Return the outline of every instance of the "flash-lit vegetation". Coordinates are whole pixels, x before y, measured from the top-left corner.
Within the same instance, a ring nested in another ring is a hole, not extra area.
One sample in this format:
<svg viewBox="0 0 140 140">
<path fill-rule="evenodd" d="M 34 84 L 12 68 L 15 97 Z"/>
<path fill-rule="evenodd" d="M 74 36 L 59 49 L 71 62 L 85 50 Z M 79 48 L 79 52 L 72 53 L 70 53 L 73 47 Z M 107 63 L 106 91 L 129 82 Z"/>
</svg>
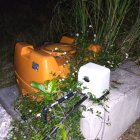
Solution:
<svg viewBox="0 0 140 140">
<path fill-rule="evenodd" d="M 46 126 L 44 123 L 42 111 L 43 107 L 48 105 L 62 95 L 57 96 L 56 92 L 63 95 L 70 91 L 75 91 L 80 90 L 77 81 L 77 72 L 80 66 L 90 61 L 103 65 L 112 69 L 114 69 L 125 59 L 131 56 L 138 58 L 140 54 L 139 50 L 140 34 L 140 4 L 138 0 L 67 0 L 60 0 L 55 4 L 50 4 L 51 8 L 46 4 L 46 11 L 44 8 L 40 14 L 33 14 L 31 8 L 25 6 L 23 12 L 11 13 L 4 13 L 0 14 L 0 35 L 1 33 L 0 42 L 0 54 L 1 66 L 4 66 L 6 63 L 13 62 L 13 55 L 15 43 L 19 41 L 23 41 L 34 45 L 34 47 L 40 47 L 45 41 L 52 42 L 57 42 L 63 34 L 74 37 L 76 40 L 77 53 L 75 59 L 71 64 L 71 74 L 65 79 L 56 79 L 58 83 L 54 86 L 52 81 L 42 84 L 46 87 L 51 83 L 50 88 L 53 88 L 51 99 L 49 100 L 48 96 L 40 103 L 36 103 L 35 101 L 31 101 L 25 97 L 20 97 L 15 106 L 22 113 L 24 121 L 14 122 L 13 126 L 13 130 L 9 136 L 9 139 L 19 140 L 26 139 L 40 140 L 49 135 L 50 129 L 56 125 L 60 128 L 57 133 L 50 139 L 77 140 L 82 140 L 83 138 L 80 131 L 79 123 L 81 115 L 81 110 L 77 110 L 74 114 L 69 117 L 64 124 L 57 124 L 67 110 L 79 99 L 79 95 L 60 106 L 56 106 L 53 110 L 49 112 L 49 122 Z M 89 44 L 95 44 L 101 47 L 99 54 L 90 50 L 94 48 L 89 48 Z M 3 76 L 0 67 L 0 81 Z M 48 94 L 47 89 L 46 92 L 42 92 L 42 94 Z"/>
</svg>

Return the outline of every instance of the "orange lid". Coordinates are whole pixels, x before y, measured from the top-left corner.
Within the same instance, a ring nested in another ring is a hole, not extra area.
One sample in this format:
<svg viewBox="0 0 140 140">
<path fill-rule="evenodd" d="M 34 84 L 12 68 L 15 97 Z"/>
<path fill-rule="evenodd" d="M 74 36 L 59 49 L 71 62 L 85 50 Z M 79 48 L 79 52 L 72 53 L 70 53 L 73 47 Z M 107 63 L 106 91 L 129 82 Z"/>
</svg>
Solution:
<svg viewBox="0 0 140 140">
<path fill-rule="evenodd" d="M 89 45 L 88 50 L 93 52 L 96 53 L 100 53 L 102 48 L 100 45 L 96 44 L 90 44 L 90 47 Z"/>
<path fill-rule="evenodd" d="M 75 38 L 70 37 L 66 36 L 62 36 L 61 41 L 60 39 L 60 43 L 73 44 L 74 44 L 76 40 L 75 39 Z"/>
<path fill-rule="evenodd" d="M 73 45 L 66 44 L 62 43 L 54 43 L 56 44 L 51 44 L 43 46 L 42 49 L 44 51 L 51 55 L 56 56 L 64 55 L 69 54 L 74 54 L 76 51 Z"/>
</svg>

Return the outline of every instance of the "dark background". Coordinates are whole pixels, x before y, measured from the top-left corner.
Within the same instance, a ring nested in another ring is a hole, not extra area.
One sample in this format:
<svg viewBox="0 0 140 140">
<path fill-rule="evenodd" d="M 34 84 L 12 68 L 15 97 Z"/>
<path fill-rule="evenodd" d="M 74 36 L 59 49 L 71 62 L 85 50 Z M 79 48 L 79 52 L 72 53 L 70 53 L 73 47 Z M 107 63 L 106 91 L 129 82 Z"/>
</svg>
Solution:
<svg viewBox="0 0 140 140">
<path fill-rule="evenodd" d="M 38 44 L 37 45 L 44 41 L 48 40 L 47 39 L 46 35 L 48 31 L 50 20 L 51 20 L 54 7 L 58 1 L 59 0 L 0 0 L 0 42 L 1 46 L 0 49 L 5 46 L 14 46 L 16 41 L 23 41 L 34 44 Z M 40 40 L 39 38 L 40 36 Z"/>
<path fill-rule="evenodd" d="M 21 11 L 26 9 L 27 12 L 32 11 L 34 13 L 41 13 L 43 11 L 47 11 L 48 9 L 46 8 L 51 8 L 49 9 L 53 8 L 50 6 L 54 6 L 54 4 L 59 0 L 0 0 L 0 12 L 3 13 L 8 13 L 21 12 Z"/>
</svg>

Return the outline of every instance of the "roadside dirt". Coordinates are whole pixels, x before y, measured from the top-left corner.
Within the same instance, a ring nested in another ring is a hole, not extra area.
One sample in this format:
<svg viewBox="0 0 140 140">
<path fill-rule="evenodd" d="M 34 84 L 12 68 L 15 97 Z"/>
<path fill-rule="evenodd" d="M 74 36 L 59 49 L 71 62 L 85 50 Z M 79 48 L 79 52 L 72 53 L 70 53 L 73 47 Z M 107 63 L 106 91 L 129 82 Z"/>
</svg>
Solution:
<svg viewBox="0 0 140 140">
<path fill-rule="evenodd" d="M 1 63 L 0 72 L 0 88 L 6 87 L 11 85 L 15 84 L 15 79 L 14 68 L 12 63 Z"/>
<path fill-rule="evenodd" d="M 119 139 L 120 140 L 140 140 L 140 118 L 131 126 L 130 127 Z"/>
</svg>

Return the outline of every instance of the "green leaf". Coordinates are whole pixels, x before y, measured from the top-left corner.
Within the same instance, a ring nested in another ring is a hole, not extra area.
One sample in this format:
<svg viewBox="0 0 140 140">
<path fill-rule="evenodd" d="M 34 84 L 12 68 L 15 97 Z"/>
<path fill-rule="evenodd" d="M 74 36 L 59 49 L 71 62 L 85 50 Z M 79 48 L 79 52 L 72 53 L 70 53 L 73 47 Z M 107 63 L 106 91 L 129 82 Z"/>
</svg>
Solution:
<svg viewBox="0 0 140 140">
<path fill-rule="evenodd" d="M 59 127 L 62 138 L 62 140 L 66 140 L 67 136 L 67 132 L 64 127 L 64 124 L 58 124 L 55 126 Z"/>
<path fill-rule="evenodd" d="M 34 95 L 36 96 L 41 95 L 45 95 L 45 93 L 41 91 L 39 92 L 38 92 Z"/>
<path fill-rule="evenodd" d="M 62 130 L 61 128 L 61 132 L 62 138 L 64 140 L 66 140 L 67 136 L 67 131 L 63 128 Z"/>
<path fill-rule="evenodd" d="M 48 85 L 50 81 L 51 80 L 48 80 L 44 82 L 44 85 L 47 86 L 48 86 Z"/>
<path fill-rule="evenodd" d="M 46 94 L 45 97 L 45 99 L 49 100 L 53 100 L 53 94 Z"/>
<path fill-rule="evenodd" d="M 56 127 L 59 127 L 61 130 L 64 126 L 64 124 L 56 124 Z"/>
<path fill-rule="evenodd" d="M 42 84 L 40 84 L 36 82 L 31 82 L 31 84 L 30 85 L 35 88 L 43 92 L 46 92 L 46 89 L 44 85 Z"/>
<path fill-rule="evenodd" d="M 50 93 L 52 93 L 56 91 L 57 87 L 57 82 L 54 78 L 54 80 L 51 80 L 48 84 L 47 92 Z"/>
</svg>

